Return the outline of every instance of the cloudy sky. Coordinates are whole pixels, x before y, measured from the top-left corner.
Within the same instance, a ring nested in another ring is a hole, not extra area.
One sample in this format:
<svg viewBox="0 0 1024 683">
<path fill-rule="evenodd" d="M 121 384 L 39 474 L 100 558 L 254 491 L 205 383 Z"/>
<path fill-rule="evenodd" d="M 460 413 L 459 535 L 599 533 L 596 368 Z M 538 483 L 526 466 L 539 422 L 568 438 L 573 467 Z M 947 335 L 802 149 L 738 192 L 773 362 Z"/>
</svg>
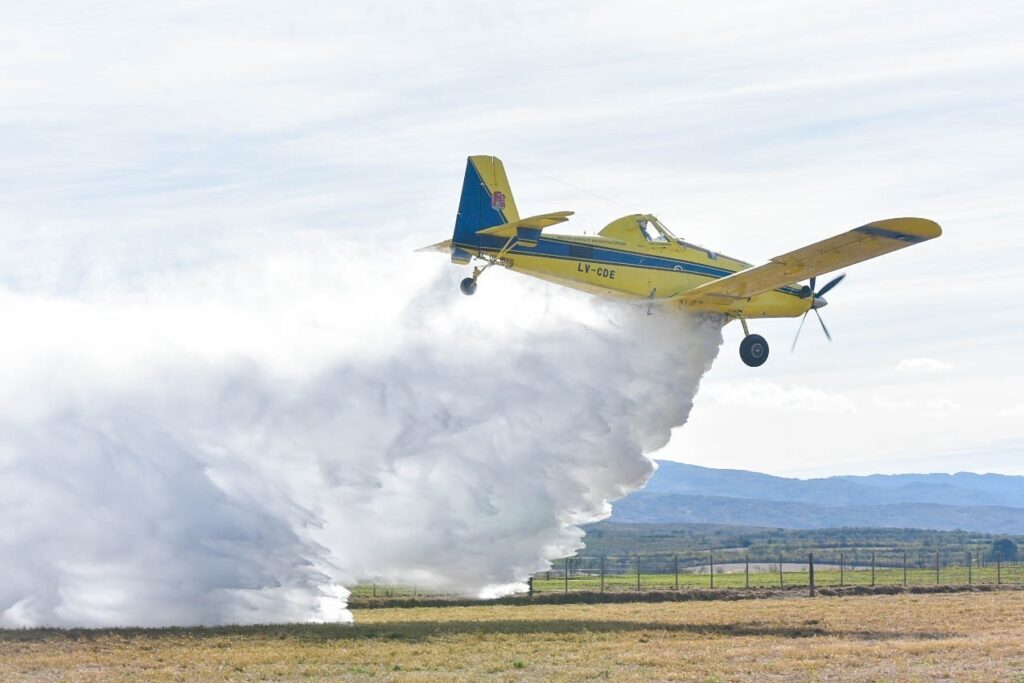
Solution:
<svg viewBox="0 0 1024 683">
<path fill-rule="evenodd" d="M 772 359 L 761 369 L 745 368 L 738 358 L 739 327 L 728 326 L 720 356 L 701 386 L 692 415 L 658 457 L 802 476 L 837 473 L 974 470 L 1024 473 L 1024 376 L 1016 357 L 1024 342 L 1024 181 L 1024 7 L 1018 2 L 774 3 L 527 2 L 490 6 L 473 3 L 246 2 L 94 3 L 46 2 L 7 5 L 0 19 L 0 316 L 31 320 L 36 308 L 65 312 L 5 333 L 9 359 L 77 334 L 119 355 L 155 321 L 145 315 L 158 290 L 162 312 L 177 311 L 197 354 L 215 364 L 220 348 L 260 349 L 289 372 L 308 372 L 333 338 L 298 320 L 353 327 L 358 323 L 331 319 L 332 311 L 357 309 L 368 317 L 416 299 L 423 269 L 454 269 L 438 255 L 408 255 L 413 248 L 449 237 L 467 154 L 502 156 L 523 214 L 566 209 L 577 211 L 566 231 L 592 232 L 624 212 L 653 212 L 680 236 L 753 262 L 875 219 L 911 215 L 936 219 L 946 230 L 942 239 L 851 268 L 823 313 L 836 339 L 828 344 L 814 321 L 808 321 L 795 354 L 788 353 L 798 320 L 758 321 L 753 328 L 772 342 Z M 537 320 L 558 290 L 491 271 L 472 302 L 481 315 Z M 362 286 L 328 290 L 333 275 L 275 259 L 282 244 L 344 244 L 347 267 L 366 275 Z M 201 314 L 208 291 L 196 288 L 242 256 L 266 266 L 238 298 L 239 317 Z M 78 308 L 113 303 L 137 311 L 135 319 L 85 330 L 74 327 Z M 28 389 L 9 366 L 0 399 L 18 408 Z"/>
</svg>

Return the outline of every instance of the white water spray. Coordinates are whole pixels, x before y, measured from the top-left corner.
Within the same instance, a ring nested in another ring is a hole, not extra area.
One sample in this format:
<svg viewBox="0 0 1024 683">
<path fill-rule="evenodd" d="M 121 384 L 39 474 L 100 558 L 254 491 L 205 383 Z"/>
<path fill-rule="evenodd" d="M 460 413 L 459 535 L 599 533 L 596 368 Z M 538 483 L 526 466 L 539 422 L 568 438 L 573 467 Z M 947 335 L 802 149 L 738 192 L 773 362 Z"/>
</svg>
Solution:
<svg viewBox="0 0 1024 683">
<path fill-rule="evenodd" d="M 521 589 L 525 577 L 582 546 L 579 524 L 607 516 L 611 501 L 644 483 L 654 467 L 645 454 L 667 443 L 672 428 L 685 422 L 700 379 L 716 355 L 721 339 L 718 322 L 606 303 L 560 291 L 549 301 L 547 286 L 515 284 L 520 307 L 487 304 L 485 290 L 467 302 L 456 292 L 457 271 L 394 266 L 390 274 L 416 296 L 397 314 L 380 313 L 381 305 L 358 309 L 361 277 L 336 275 L 352 261 L 331 251 L 304 248 L 268 265 L 242 264 L 226 275 L 200 274 L 139 293 L 83 301 L 0 295 L 0 310 L 15 332 L 4 341 L 0 425 L 0 625 L 145 625 L 347 619 L 345 586 L 357 581 L 399 582 L 488 596 Z"/>
</svg>

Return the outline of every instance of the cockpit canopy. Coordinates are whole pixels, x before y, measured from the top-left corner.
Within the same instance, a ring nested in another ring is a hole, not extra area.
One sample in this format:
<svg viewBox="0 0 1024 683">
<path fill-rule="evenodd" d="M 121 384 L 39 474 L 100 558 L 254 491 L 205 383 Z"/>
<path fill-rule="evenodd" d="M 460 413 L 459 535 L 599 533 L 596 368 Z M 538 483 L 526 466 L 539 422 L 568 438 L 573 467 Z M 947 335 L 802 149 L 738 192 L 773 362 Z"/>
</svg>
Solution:
<svg viewBox="0 0 1024 683">
<path fill-rule="evenodd" d="M 645 242 L 658 243 L 666 243 L 679 241 L 655 216 L 647 214 L 633 214 L 616 219 L 600 231 L 599 235 L 624 241 L 628 243 L 641 243 Z"/>
<path fill-rule="evenodd" d="M 628 244 L 675 244 L 685 248 L 690 248 L 705 252 L 710 260 L 718 259 L 718 254 L 708 249 L 687 242 L 683 239 L 677 237 L 654 216 L 649 214 L 632 214 L 620 218 L 610 223 L 599 232 L 600 236 L 622 241 Z"/>
</svg>

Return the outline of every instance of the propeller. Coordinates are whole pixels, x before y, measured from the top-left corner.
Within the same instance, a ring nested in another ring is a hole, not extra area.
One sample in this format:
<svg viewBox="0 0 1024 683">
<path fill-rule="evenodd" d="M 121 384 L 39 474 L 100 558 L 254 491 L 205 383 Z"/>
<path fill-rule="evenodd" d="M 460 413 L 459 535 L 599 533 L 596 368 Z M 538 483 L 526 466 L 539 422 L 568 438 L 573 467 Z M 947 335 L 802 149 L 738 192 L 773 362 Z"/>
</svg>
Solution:
<svg viewBox="0 0 1024 683">
<path fill-rule="evenodd" d="M 822 296 L 830 291 L 842 281 L 846 277 L 845 273 L 840 275 L 828 282 L 819 290 L 815 291 L 816 281 L 816 277 L 811 278 L 809 284 L 803 287 L 800 294 L 801 298 L 812 298 L 812 303 L 810 308 L 803 315 L 791 348 L 791 352 L 795 350 L 795 347 L 808 313 L 813 310 L 820 324 L 827 339 L 831 342 L 832 337 L 818 310 L 829 303 Z"/>
</svg>

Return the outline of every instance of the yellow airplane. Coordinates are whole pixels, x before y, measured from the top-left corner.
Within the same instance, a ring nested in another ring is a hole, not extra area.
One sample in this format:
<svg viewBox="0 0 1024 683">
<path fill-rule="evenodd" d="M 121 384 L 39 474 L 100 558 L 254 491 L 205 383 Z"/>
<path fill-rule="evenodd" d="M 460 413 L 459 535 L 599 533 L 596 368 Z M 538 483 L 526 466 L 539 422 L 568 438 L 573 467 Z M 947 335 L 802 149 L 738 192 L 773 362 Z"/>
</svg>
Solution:
<svg viewBox="0 0 1024 683">
<path fill-rule="evenodd" d="M 466 265 L 474 258 L 485 262 L 459 285 L 463 294 L 474 295 L 480 275 L 494 265 L 595 294 L 646 300 L 651 304 L 673 304 L 687 310 L 715 313 L 741 322 L 745 336 L 740 346 L 740 357 L 751 368 L 764 364 L 770 350 L 763 336 L 749 333 L 747 318 L 802 317 L 797 338 L 808 313 L 813 309 L 829 341 L 831 336 L 818 310 L 828 304 L 824 296 L 846 276 L 841 274 L 816 290 L 816 277 L 941 235 L 939 224 L 923 218 L 896 218 L 876 221 L 771 259 L 758 267 L 676 238 L 653 214 L 631 214 L 612 221 L 595 236 L 556 235 L 543 233 L 544 229 L 567 220 L 573 211 L 562 211 L 520 218 L 502 162 L 493 156 L 471 156 L 468 160 L 453 238 L 420 250 L 449 252 L 454 263 Z M 797 284 L 809 278 L 809 284 Z"/>
</svg>

